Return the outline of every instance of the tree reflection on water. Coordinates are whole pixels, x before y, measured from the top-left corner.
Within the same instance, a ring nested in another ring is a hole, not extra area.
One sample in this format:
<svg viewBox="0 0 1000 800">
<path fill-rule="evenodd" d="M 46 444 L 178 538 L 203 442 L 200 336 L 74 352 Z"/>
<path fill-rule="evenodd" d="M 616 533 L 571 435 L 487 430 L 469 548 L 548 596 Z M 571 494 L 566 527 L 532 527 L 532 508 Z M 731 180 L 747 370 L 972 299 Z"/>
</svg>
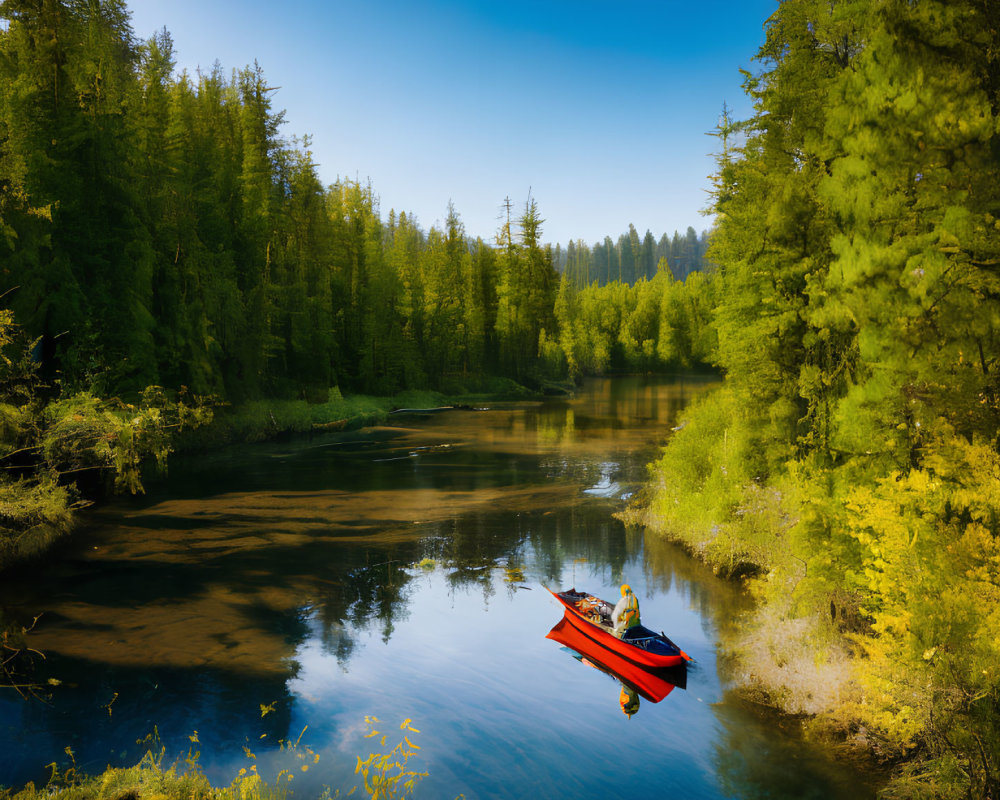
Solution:
<svg viewBox="0 0 1000 800">
<path fill-rule="evenodd" d="M 412 612 L 411 600 L 422 562 L 434 563 L 448 592 L 479 595 L 485 608 L 496 598 L 555 583 L 578 570 L 593 582 L 620 583 L 631 557 L 642 550 L 642 533 L 627 531 L 610 514 L 621 507 L 620 495 L 588 496 L 587 490 L 602 482 L 629 493 L 645 480 L 645 465 L 695 386 L 620 379 L 593 383 L 578 399 L 519 405 L 486 412 L 454 411 L 398 426 L 263 445 L 174 461 L 166 481 L 150 486 L 150 496 L 117 503 L 95 514 L 88 529 L 40 573 L 5 581 L 0 599 L 6 618 L 26 619 L 43 614 L 29 643 L 47 654 L 40 677 L 62 680 L 49 706 L 4 702 L 4 717 L 21 720 L 8 747 L 0 747 L 0 774 L 8 783 L 37 776 L 20 765 L 25 756 L 74 745 L 82 762 L 127 763 L 127 746 L 158 725 L 165 743 L 185 743 L 192 729 L 219 746 L 265 735 L 272 741 L 287 737 L 294 700 L 287 687 L 300 670 L 300 655 L 311 640 L 347 671 L 371 632 L 387 644 Z M 697 565 L 647 548 L 644 566 L 649 583 L 669 587 L 679 571 L 694 600 L 708 611 L 719 601 L 715 580 L 702 584 Z M 257 704 L 277 702 L 262 731 Z M 111 714 L 101 710 L 115 696 Z"/>
</svg>

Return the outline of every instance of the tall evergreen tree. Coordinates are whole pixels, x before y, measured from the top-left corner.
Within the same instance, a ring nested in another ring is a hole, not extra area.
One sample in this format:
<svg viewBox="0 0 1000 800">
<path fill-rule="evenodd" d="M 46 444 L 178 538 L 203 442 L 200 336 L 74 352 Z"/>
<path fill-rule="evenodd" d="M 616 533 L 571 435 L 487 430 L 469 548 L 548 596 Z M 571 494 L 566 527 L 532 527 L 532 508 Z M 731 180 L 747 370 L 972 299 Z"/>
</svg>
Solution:
<svg viewBox="0 0 1000 800">
<path fill-rule="evenodd" d="M 651 232 L 647 230 L 642 240 L 640 261 L 641 267 L 639 271 L 639 276 L 652 280 L 656 274 L 658 258 L 656 256 L 656 242 Z"/>
<path fill-rule="evenodd" d="M 745 76 L 756 110 L 738 154 L 724 145 L 714 199 L 719 221 L 708 256 L 720 266 L 719 355 L 737 410 L 725 432 L 746 449 L 740 475 L 795 485 L 803 497 L 781 545 L 791 554 L 766 566 L 759 593 L 783 611 L 849 629 L 851 646 L 866 657 L 856 665 L 858 699 L 852 723 L 876 730 L 883 750 L 906 758 L 922 753 L 935 762 L 912 772 L 903 797 L 943 793 L 988 798 L 1000 792 L 1000 682 L 988 667 L 999 655 L 988 628 L 998 620 L 996 524 L 1000 498 L 996 369 L 998 338 L 997 150 L 1000 31 L 996 8 L 976 0 L 866 3 L 785 0 L 768 24 L 761 76 Z"/>
</svg>

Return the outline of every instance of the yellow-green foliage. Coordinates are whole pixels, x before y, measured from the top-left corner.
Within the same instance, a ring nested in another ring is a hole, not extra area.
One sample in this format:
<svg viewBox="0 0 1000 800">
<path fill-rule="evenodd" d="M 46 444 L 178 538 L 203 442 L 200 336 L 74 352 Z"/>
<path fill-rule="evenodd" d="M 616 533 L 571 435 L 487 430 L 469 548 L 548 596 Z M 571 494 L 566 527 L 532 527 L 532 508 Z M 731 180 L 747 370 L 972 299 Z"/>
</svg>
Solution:
<svg viewBox="0 0 1000 800">
<path fill-rule="evenodd" d="M 789 523 L 789 511 L 784 508 L 781 490 L 765 486 L 766 465 L 759 456 L 759 445 L 752 421 L 746 417 L 744 409 L 729 388 L 721 388 L 701 398 L 686 411 L 660 459 L 651 466 L 653 492 L 648 518 L 651 526 L 684 543 L 707 560 L 719 571 L 729 574 L 741 571 L 767 569 L 780 555 L 785 546 L 783 534 Z"/>
<path fill-rule="evenodd" d="M 51 475 L 43 475 L 37 480 L 0 480 L 0 569 L 21 559 L 39 554 L 48 548 L 56 539 L 70 531 L 73 526 L 73 515 L 69 490 L 64 486 L 60 486 Z"/>
<path fill-rule="evenodd" d="M 54 540 L 71 530 L 76 491 L 72 488 L 81 475 L 111 474 L 117 491 L 142 492 L 141 471 L 143 462 L 151 456 L 164 469 L 174 433 L 203 424 L 211 418 L 211 412 L 199 398 L 168 399 L 161 387 L 149 386 L 132 404 L 116 398 L 103 399 L 85 391 L 50 400 L 51 389 L 44 390 L 37 375 L 38 365 L 31 356 L 32 344 L 22 339 L 9 311 L 0 312 L 0 570 L 20 559 L 43 552 Z"/>
<path fill-rule="evenodd" d="M 578 290 L 567 279 L 562 281 L 554 310 L 559 322 L 558 344 L 570 373 L 601 374 L 611 369 L 645 371 L 667 368 L 688 369 L 710 363 L 716 344 L 715 332 L 711 323 L 712 281 L 700 272 L 692 273 L 685 282 L 673 281 L 668 269 L 661 269 L 651 280 L 641 279 L 632 286 L 617 281 L 601 286 L 597 284 Z M 554 347 L 556 337 L 550 337 L 550 344 Z"/>
<path fill-rule="evenodd" d="M 387 800 L 410 796 L 421 778 L 425 777 L 428 773 L 405 769 L 409 760 L 420 748 L 410 740 L 408 735 L 404 733 L 401 741 L 386 753 L 372 753 L 365 759 L 358 757 L 355 773 L 362 776 L 364 789 L 373 800 Z M 370 730 L 366 738 L 380 737 L 381 746 L 386 746 L 387 735 L 381 734 L 374 726 L 380 722 L 376 717 L 365 717 Z M 405 719 L 400 725 L 400 729 L 414 733 L 420 732 L 412 726 L 410 719 Z"/>
<path fill-rule="evenodd" d="M 48 785 L 38 788 L 32 782 L 16 793 L 8 789 L 0 791 L 0 796 L 7 800 L 41 800 L 48 798 L 63 800 L 115 800 L 124 798 L 156 800 L 210 800 L 219 796 L 199 768 L 195 759 L 190 759 L 186 762 L 164 766 L 164 755 L 162 749 L 149 749 L 135 766 L 127 768 L 109 768 L 103 774 L 92 777 L 82 774 L 73 766 L 60 773 L 54 764 L 49 766 L 52 772 Z M 75 756 L 70 748 L 66 748 L 66 754 L 72 760 Z"/>
<path fill-rule="evenodd" d="M 954 437 L 932 447 L 923 468 L 892 474 L 871 486 L 858 486 L 847 496 L 847 531 L 861 546 L 860 568 L 849 576 L 864 598 L 864 610 L 872 622 L 869 635 L 855 638 L 866 657 L 860 676 L 869 702 L 857 712 L 894 749 L 905 751 L 929 742 L 942 756 L 955 748 L 976 754 L 973 770 L 988 775 L 998 772 L 1000 687 L 1000 542 L 996 535 L 1000 503 L 1000 458 L 993 448 Z"/>
<path fill-rule="evenodd" d="M 57 484 L 51 476 L 43 476 L 37 481 L 20 480 L 0 482 L 0 530 L 6 530 L 12 535 L 17 531 L 24 531 L 38 526 L 47 524 L 62 528 L 68 528 L 72 520 L 68 489 Z"/>
<path fill-rule="evenodd" d="M 653 469 L 654 491 L 648 517 L 654 527 L 687 544 L 722 571 L 758 572 L 750 586 L 761 604 L 729 647 L 737 656 L 745 679 L 786 711 L 821 715 L 886 757 L 903 757 L 919 749 L 975 775 L 996 772 L 1000 736 L 1000 540 L 994 535 L 1000 521 L 1000 459 L 993 447 L 950 435 L 927 443 L 922 468 L 896 472 L 870 483 L 851 480 L 856 472 L 835 473 L 805 462 L 791 462 L 765 486 L 752 478 L 746 467 L 753 462 L 752 439 L 739 431 L 747 424 L 731 394 L 724 388 L 691 408 Z M 906 785 L 913 788 L 933 771 L 910 770 Z M 974 754 L 978 764 L 955 758 L 955 750 Z"/>
<path fill-rule="evenodd" d="M 241 768 L 228 786 L 213 787 L 202 771 L 196 747 L 199 743 L 197 731 L 191 735 L 192 748 L 183 760 L 168 764 L 158 735 L 155 731 L 146 741 L 149 748 L 137 764 L 127 768 L 108 768 L 102 775 L 88 776 L 77 770 L 73 750 L 65 748 L 71 766 L 62 772 L 52 763 L 49 783 L 42 788 L 30 783 L 18 792 L 0 787 L 0 800 L 286 800 L 293 792 L 295 777 L 320 765 L 320 755 L 302 742 L 302 733 L 295 742 L 283 741 L 280 748 L 288 764 L 271 781 L 259 772 L 256 755 L 244 745 L 248 766 Z M 355 774 L 361 775 L 361 790 L 373 800 L 391 800 L 411 796 L 419 781 L 429 773 L 405 768 L 420 748 L 408 736 L 419 732 L 407 718 L 400 724 L 401 741 L 385 753 L 372 753 L 365 759 L 358 758 Z M 378 718 L 366 717 L 369 732 L 365 738 L 380 736 L 380 745 L 386 746 L 387 737 L 374 728 Z M 326 789 L 320 800 L 353 795 L 358 787 L 354 786 L 342 794 L 340 789 Z M 272 706 L 261 706 L 261 716 L 268 714 Z"/>
<path fill-rule="evenodd" d="M 133 493 L 142 492 L 141 469 L 144 460 L 152 455 L 161 469 L 166 469 L 166 458 L 172 450 L 171 439 L 173 432 L 203 424 L 211 419 L 212 411 L 202 405 L 168 400 L 161 387 L 151 386 L 144 390 L 139 401 L 133 404 L 116 399 L 100 399 L 86 392 L 47 404 L 43 412 L 44 427 L 40 441 L 41 451 L 47 465 L 60 474 L 70 474 L 93 469 L 106 469 L 112 471 L 116 489 Z"/>
</svg>

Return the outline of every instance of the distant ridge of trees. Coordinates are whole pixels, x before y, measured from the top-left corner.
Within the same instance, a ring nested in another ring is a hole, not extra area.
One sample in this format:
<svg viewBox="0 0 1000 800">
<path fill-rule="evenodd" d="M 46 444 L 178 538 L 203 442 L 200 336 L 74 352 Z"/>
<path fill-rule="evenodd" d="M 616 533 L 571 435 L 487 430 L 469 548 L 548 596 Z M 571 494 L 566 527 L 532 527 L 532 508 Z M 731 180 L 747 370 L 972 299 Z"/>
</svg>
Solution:
<svg viewBox="0 0 1000 800">
<path fill-rule="evenodd" d="M 629 229 L 615 240 L 608 236 L 590 246 L 582 239 L 572 240 L 563 247 L 560 242 L 555 245 L 553 255 L 555 268 L 568 279 L 573 286 L 582 288 L 595 284 L 603 286 L 616 281 L 632 285 L 641 279 L 652 280 L 664 260 L 674 280 L 683 281 L 693 272 L 703 270 L 710 237 L 709 231 L 702 231 L 700 235 L 690 225 L 684 234 L 675 230 L 671 239 L 665 232 L 657 240 L 649 229 L 641 239 L 637 230 L 631 223 Z"/>
</svg>

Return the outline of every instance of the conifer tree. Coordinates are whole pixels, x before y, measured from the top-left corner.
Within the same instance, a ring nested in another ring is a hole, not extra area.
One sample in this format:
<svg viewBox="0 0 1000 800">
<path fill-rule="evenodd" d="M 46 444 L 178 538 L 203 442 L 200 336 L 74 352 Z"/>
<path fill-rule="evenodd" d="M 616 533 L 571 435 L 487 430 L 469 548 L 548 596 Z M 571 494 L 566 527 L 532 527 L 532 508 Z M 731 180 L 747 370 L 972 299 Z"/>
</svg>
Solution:
<svg viewBox="0 0 1000 800">
<path fill-rule="evenodd" d="M 658 260 L 656 256 L 656 242 L 651 232 L 647 230 L 642 240 L 641 251 L 639 277 L 644 277 L 650 280 L 656 275 L 656 268 Z"/>
<path fill-rule="evenodd" d="M 861 700 L 854 723 L 877 731 L 883 750 L 906 758 L 922 752 L 934 765 L 914 770 L 905 797 L 941 791 L 986 798 L 998 793 L 999 683 L 987 664 L 999 657 L 986 627 L 996 621 L 996 526 L 999 504 L 996 379 L 998 332 L 997 150 L 1000 29 L 995 9 L 976 0 L 879 3 L 785 0 L 768 23 L 762 75 L 745 77 L 756 111 L 738 151 L 724 146 L 714 196 L 719 223 L 708 255 L 719 267 L 717 317 L 719 356 L 740 415 L 729 422 L 750 445 L 742 474 L 802 486 L 796 521 L 783 541 L 793 555 L 768 567 L 761 594 L 790 612 L 851 626 L 851 643 L 866 656 L 856 666 Z M 931 775 L 949 775 L 950 786 L 927 782 Z"/>
</svg>

